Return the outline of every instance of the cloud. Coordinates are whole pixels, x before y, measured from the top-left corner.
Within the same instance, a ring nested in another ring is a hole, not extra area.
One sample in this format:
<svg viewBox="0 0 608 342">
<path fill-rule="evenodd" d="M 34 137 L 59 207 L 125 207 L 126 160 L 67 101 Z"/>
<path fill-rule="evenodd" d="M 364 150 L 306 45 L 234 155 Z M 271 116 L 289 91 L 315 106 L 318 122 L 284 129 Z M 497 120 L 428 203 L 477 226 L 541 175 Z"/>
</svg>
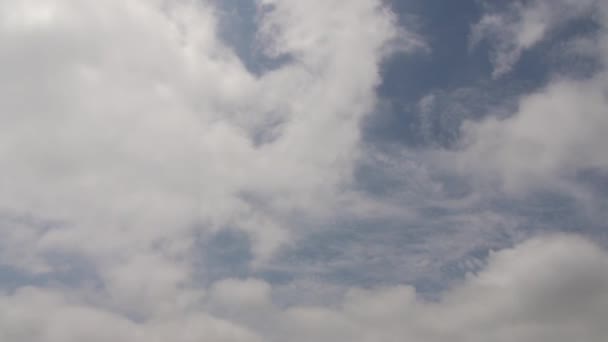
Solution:
<svg viewBox="0 0 608 342">
<path fill-rule="evenodd" d="M 230 48 L 217 37 L 214 9 L 208 2 L 174 1 L 93 2 L 51 1 L 2 2 L 2 53 L 2 128 L 0 162 L 4 170 L 0 207 L 16 216 L 35 216 L 41 223 L 30 236 L 30 250 L 33 255 L 69 251 L 101 261 L 102 268 L 141 253 L 164 253 L 174 259 L 183 258 L 194 229 L 213 231 L 232 226 L 251 234 L 256 257 L 264 259 L 286 241 L 290 228 L 280 213 L 297 210 L 313 213 L 324 211 L 340 184 L 348 181 L 351 166 L 357 154 L 358 122 L 374 106 L 379 64 L 398 33 L 391 13 L 375 1 L 355 1 L 344 7 L 315 1 L 303 6 L 298 2 L 262 3 L 272 7 L 261 19 L 268 50 L 292 55 L 295 61 L 260 77 L 250 74 Z M 260 146 L 252 139 L 271 124 L 273 139 Z M 356 23 L 365 23 L 360 30 L 352 30 Z"/>
<path fill-rule="evenodd" d="M 603 112 L 607 102 L 604 84 L 606 78 L 602 75 L 592 82 L 557 81 L 538 93 L 526 96 L 520 101 L 518 111 L 514 116 L 504 120 L 489 119 L 477 124 L 468 124 L 464 129 L 466 136 L 473 142 L 468 150 L 469 157 L 479 161 L 476 165 L 502 175 L 506 186 L 510 188 L 522 188 L 534 183 L 543 183 L 542 178 L 552 178 L 573 173 L 581 169 L 606 169 L 608 165 L 601 149 L 607 142 L 603 133 L 608 127 L 608 119 Z"/>
<path fill-rule="evenodd" d="M 595 35 L 598 47 L 594 52 L 586 50 L 580 52 L 585 55 L 593 54 L 594 59 L 599 60 L 601 67 L 591 77 L 578 79 L 554 75 L 542 89 L 521 95 L 515 112 L 505 118 L 490 117 L 483 120 L 465 122 L 462 128 L 462 149 L 460 153 L 463 167 L 483 179 L 492 179 L 499 182 L 509 192 L 523 192 L 531 188 L 553 187 L 574 193 L 578 191 L 569 180 L 576 178 L 577 173 L 586 170 L 606 170 L 608 166 L 602 147 L 608 143 L 604 133 L 608 127 L 608 117 L 604 112 L 608 99 L 606 95 L 606 63 L 608 56 L 604 50 L 608 38 L 604 31 L 606 23 L 606 6 L 597 2 L 560 2 L 556 4 L 533 0 L 527 7 L 515 6 L 520 17 L 548 16 L 542 29 L 543 36 L 552 33 L 551 29 L 566 20 L 595 9 L 595 20 L 601 28 Z M 528 29 L 526 20 L 521 19 L 507 25 L 505 32 L 513 31 L 524 32 Z M 511 47 L 500 50 L 499 54 L 518 55 L 525 44 L 513 42 Z"/>
<path fill-rule="evenodd" d="M 509 72 L 518 61 L 524 52 L 534 47 L 553 33 L 555 29 L 560 27 L 572 20 L 584 15 L 590 15 L 599 2 L 595 0 L 582 0 L 578 1 L 566 0 L 553 1 L 549 0 L 537 0 L 533 1 L 512 1 L 505 10 L 487 13 L 472 28 L 470 43 L 473 48 L 483 41 L 487 42 L 491 49 L 492 63 L 494 67 L 493 76 L 497 78 Z"/>
<path fill-rule="evenodd" d="M 428 155 L 382 160 L 384 155 L 371 155 L 361 142 L 361 122 L 376 109 L 382 62 L 396 51 L 429 50 L 418 36 L 399 26 L 396 16 L 381 0 L 258 0 L 255 44 L 269 59 L 286 57 L 263 72 L 254 73 L 222 37 L 216 1 L 164 0 L 142 1 L 0 0 L 0 131 L 0 265 L 25 277 L 13 286 L 0 286 L 0 340 L 5 341 L 232 341 L 505 341 L 515 337 L 521 341 L 599 340 L 606 332 L 600 318 L 606 314 L 608 257 L 605 251 L 585 240 L 569 236 L 543 237 L 491 255 L 487 260 L 477 257 L 471 270 L 481 270 L 430 301 L 398 277 L 384 287 L 326 284 L 320 279 L 308 279 L 310 288 L 331 293 L 332 301 L 306 306 L 297 294 L 287 304 L 276 298 L 297 292 L 299 283 L 279 284 L 262 279 L 222 273 L 222 279 L 206 279 L 204 252 L 199 251 L 222 232 L 238 232 L 238 243 L 252 245 L 238 258 L 251 258 L 248 269 L 264 271 L 281 250 L 343 218 L 396 218 L 400 223 L 421 220 L 428 204 L 440 209 L 467 207 L 458 200 L 444 202 L 445 189 L 426 166 Z M 463 130 L 466 145 L 446 158 L 473 175 L 497 176 L 509 188 L 525 187 L 529 179 L 559 177 L 566 169 L 605 168 L 599 147 L 604 143 L 605 77 L 603 73 L 584 81 L 557 80 L 541 92 L 523 98 L 518 112 L 507 120 L 487 120 L 467 124 Z M 487 240 L 511 228 L 510 221 L 488 211 L 480 210 L 428 221 L 455 226 L 450 243 L 432 231 L 418 236 L 419 247 L 430 246 L 443 252 L 443 259 L 458 259 Z M 384 258 L 400 262 L 390 254 L 404 247 L 397 238 L 389 247 L 381 233 L 375 243 L 352 240 L 353 251 L 363 251 L 361 258 L 337 260 L 360 274 Z M 363 161 L 387 166 L 381 178 L 395 180 L 395 187 L 376 197 L 358 188 L 355 171 Z M 550 22 L 523 35 L 501 37 L 517 55 L 538 42 L 557 23 Z M 508 31 L 522 25 L 529 32 L 527 10 L 537 13 L 537 7 L 513 6 L 517 19 L 507 23 Z M 436 111 L 439 99 L 430 97 L 419 104 L 422 111 Z M 480 23 L 478 40 L 488 38 L 497 28 Z M 406 262 L 411 268 L 428 261 L 421 252 Z M 551 121 L 560 135 L 547 134 L 541 122 Z M 483 163 L 476 163 L 475 154 L 484 156 Z M 512 53 L 497 45 L 498 54 Z"/>
<path fill-rule="evenodd" d="M 188 342 L 203 339 L 210 341 L 226 342 L 239 341 L 263 341 L 253 333 L 244 328 L 202 313 L 179 317 L 169 317 L 161 321 L 149 322 L 145 325 L 136 323 L 123 316 L 88 305 L 75 302 L 62 293 L 37 288 L 24 288 L 10 296 L 2 297 L 0 303 L 2 314 L 0 335 L 3 340 L 12 342 L 29 341 L 51 342 L 68 341 L 106 341 L 110 340 L 120 342 L 125 341 L 146 342 L 171 340 Z"/>
<path fill-rule="evenodd" d="M 0 165 L 3 169 L 0 226 L 2 264 L 23 273 L 54 280 L 60 271 L 83 278 L 107 296 L 105 306 L 143 319 L 183 311 L 189 302 L 202 295 L 195 271 L 197 240 L 227 228 L 248 233 L 255 268 L 272 257 L 279 248 L 292 242 L 297 223 L 290 215 L 328 216 L 350 178 L 359 150 L 359 122 L 374 108 L 381 62 L 395 51 L 416 50 L 421 44 L 398 25 L 394 14 L 379 1 L 260 1 L 259 47 L 268 55 L 290 55 L 288 62 L 259 76 L 250 72 L 218 32 L 218 16 L 213 1 L 41 1 L 0 1 L 0 71 L 4 76 L 0 86 Z"/>
<path fill-rule="evenodd" d="M 539 237 L 512 248 L 490 254 L 484 268 L 476 274 L 470 274 L 462 283 L 447 291 L 439 300 L 431 302 L 418 298 L 414 287 L 404 286 L 364 289 L 351 288 L 336 306 L 277 306 L 271 299 L 272 286 L 260 280 L 226 280 L 216 283 L 198 308 L 180 315 L 142 322 L 135 322 L 115 313 L 81 302 L 78 297 L 62 291 L 28 288 L 0 297 L 0 335 L 6 342 L 35 341 L 75 341 L 81 339 L 100 341 L 111 338 L 115 341 L 192 341 L 203 338 L 209 341 L 327 341 L 488 341 L 567 341 L 582 339 L 589 342 L 602 341 L 607 331 L 603 321 L 608 303 L 608 252 L 583 239 L 564 235 Z"/>
</svg>

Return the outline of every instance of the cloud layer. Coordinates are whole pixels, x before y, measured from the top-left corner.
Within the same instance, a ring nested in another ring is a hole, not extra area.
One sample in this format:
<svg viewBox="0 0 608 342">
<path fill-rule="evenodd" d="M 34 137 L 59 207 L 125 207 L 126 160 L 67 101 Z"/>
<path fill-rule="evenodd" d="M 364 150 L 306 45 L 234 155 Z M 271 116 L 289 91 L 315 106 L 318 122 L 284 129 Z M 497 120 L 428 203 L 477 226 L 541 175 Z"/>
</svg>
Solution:
<svg viewBox="0 0 608 342">
<path fill-rule="evenodd" d="M 77 295 L 64 293 L 59 290 L 24 288 L 0 298 L 0 336 L 6 341 L 80 341 L 84 339 L 95 341 L 196 341 L 202 339 L 210 341 L 337 341 L 512 341 L 568 341 L 580 339 L 591 342 L 602 341 L 608 332 L 603 320 L 608 304 L 608 254 L 593 244 L 573 236 L 554 236 L 531 240 L 515 248 L 495 253 L 490 256 L 484 269 L 476 274 L 470 274 L 463 283 L 445 293 L 439 301 L 429 302 L 417 297 L 415 289 L 407 286 L 366 289 L 351 289 L 335 307 L 300 306 L 280 307 L 272 302 L 272 286 L 263 281 L 252 279 L 244 280 L 228 279 L 214 284 L 195 306 L 179 313 L 139 322 L 131 320 L 122 315 L 80 300 Z"/>
</svg>

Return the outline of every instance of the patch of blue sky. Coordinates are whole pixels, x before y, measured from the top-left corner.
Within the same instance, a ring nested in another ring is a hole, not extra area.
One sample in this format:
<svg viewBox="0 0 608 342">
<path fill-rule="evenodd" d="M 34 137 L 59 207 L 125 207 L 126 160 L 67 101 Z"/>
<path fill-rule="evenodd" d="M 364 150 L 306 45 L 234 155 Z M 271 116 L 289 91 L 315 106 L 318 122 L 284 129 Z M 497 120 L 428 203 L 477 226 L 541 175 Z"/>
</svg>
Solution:
<svg viewBox="0 0 608 342">
<path fill-rule="evenodd" d="M 536 46 L 524 52 L 510 72 L 496 79 L 492 78 L 492 52 L 487 42 L 482 42 L 476 46 L 470 46 L 471 27 L 481 19 L 484 7 L 480 1 L 472 0 L 454 2 L 412 0 L 408 1 L 392 1 L 391 5 L 400 17 L 403 25 L 413 26 L 428 42 L 430 50 L 427 54 L 397 55 L 383 66 L 382 83 L 378 89 L 381 100 L 379 108 L 364 125 L 364 136 L 373 143 L 379 142 L 400 143 L 410 147 L 431 146 L 449 147 L 459 141 L 459 128 L 464 120 L 478 120 L 489 115 L 497 115 L 502 107 L 507 110 L 501 112 L 513 112 L 513 107 L 521 96 L 542 87 L 557 74 L 574 78 L 587 78 L 599 69 L 599 63 L 591 57 L 568 53 L 569 45 L 577 38 L 594 35 L 599 26 L 590 18 L 579 18 L 560 28 Z M 425 112 L 420 105 L 425 98 L 433 102 Z M 510 2 L 499 2 L 491 3 L 500 9 Z"/>
<path fill-rule="evenodd" d="M 201 237 L 197 240 L 197 248 L 196 265 L 195 269 L 197 272 L 196 277 L 198 282 L 202 284 L 209 285 L 216 281 L 227 278 L 243 278 L 251 275 L 251 271 L 249 267 L 249 263 L 252 258 L 250 241 L 245 233 L 239 231 L 227 229 L 207 236 Z"/>
<path fill-rule="evenodd" d="M 260 76 L 267 72 L 275 69 L 288 62 L 291 58 L 287 55 L 271 56 L 266 51 L 262 41 L 258 35 L 258 26 L 260 18 L 264 13 L 256 0 L 225 0 L 214 2 L 218 9 L 219 27 L 219 35 L 221 39 L 231 47 L 247 69 L 252 74 Z"/>
</svg>

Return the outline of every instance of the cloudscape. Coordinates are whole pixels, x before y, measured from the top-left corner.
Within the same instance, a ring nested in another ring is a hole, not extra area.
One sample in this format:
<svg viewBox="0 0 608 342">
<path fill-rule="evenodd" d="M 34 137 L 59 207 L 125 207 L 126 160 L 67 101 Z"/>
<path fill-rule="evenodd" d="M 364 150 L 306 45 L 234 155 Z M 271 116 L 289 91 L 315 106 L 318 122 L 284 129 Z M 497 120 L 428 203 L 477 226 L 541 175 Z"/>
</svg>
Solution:
<svg viewBox="0 0 608 342">
<path fill-rule="evenodd" d="M 4 342 L 196 342 L 347 342 L 502 342 L 605 342 L 608 331 L 608 1 L 600 0 L 57 0 L 0 0 L 0 340 Z"/>
</svg>

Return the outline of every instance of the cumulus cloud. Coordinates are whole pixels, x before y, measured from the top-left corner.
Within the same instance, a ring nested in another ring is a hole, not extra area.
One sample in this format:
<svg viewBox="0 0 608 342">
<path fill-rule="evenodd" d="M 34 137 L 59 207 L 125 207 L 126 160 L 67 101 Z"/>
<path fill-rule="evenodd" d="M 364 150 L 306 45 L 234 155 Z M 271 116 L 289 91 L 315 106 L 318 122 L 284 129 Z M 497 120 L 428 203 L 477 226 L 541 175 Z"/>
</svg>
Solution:
<svg viewBox="0 0 608 342">
<path fill-rule="evenodd" d="M 604 156 L 603 146 L 608 143 L 604 133 L 608 127 L 608 119 L 603 110 L 607 103 L 604 84 L 606 78 L 602 75 L 592 82 L 558 81 L 549 85 L 546 89 L 525 97 L 520 102 L 518 111 L 514 116 L 504 120 L 489 119 L 477 124 L 469 124 L 464 127 L 465 135 L 473 142 L 468 151 L 480 167 L 503 176 L 506 187 L 510 189 L 520 189 L 534 183 L 540 184 L 549 179 L 571 174 L 581 169 L 608 168 L 608 161 Z"/>
<path fill-rule="evenodd" d="M 153 286 L 152 294 L 188 283 L 188 259 L 194 236 L 201 231 L 215 231 L 228 227 L 242 230 L 250 234 L 256 260 L 264 260 L 287 241 L 291 228 L 284 216 L 293 211 L 320 213 L 327 210 L 341 183 L 348 182 L 352 163 L 357 154 L 358 122 L 374 106 L 379 64 L 399 36 L 392 13 L 375 0 L 338 3 L 286 1 L 262 3 L 261 32 L 267 53 L 289 54 L 294 61 L 258 77 L 248 72 L 231 48 L 218 38 L 215 10 L 212 1 L 111 1 L 103 2 L 63 1 L 1 1 L 0 35 L 2 40 L 1 124 L 2 128 L 0 163 L 4 171 L 0 208 L 11 217 L 34 217 L 18 235 L 11 219 L 3 225 L 5 263 L 31 272 L 52 271 L 57 266 L 50 262 L 49 254 L 89 259 L 103 279 L 132 295 L 141 285 L 123 283 L 123 277 L 137 270 L 142 276 L 132 278 Z M 157 274 L 159 265 L 176 268 L 163 275 Z M 254 139 L 258 135 L 271 136 L 262 144 Z"/>
<path fill-rule="evenodd" d="M 228 228 L 249 234 L 255 265 L 269 259 L 279 247 L 290 242 L 290 234 L 296 227 L 288 216 L 299 212 L 312 217 L 330 212 L 333 202 L 349 179 L 358 152 L 359 122 L 374 106 L 381 62 L 392 52 L 418 48 L 420 44 L 397 25 L 395 15 L 379 1 L 260 1 L 260 48 L 269 55 L 289 55 L 289 62 L 259 76 L 249 72 L 230 46 L 219 37 L 216 7 L 212 1 L 0 1 L 0 70 L 4 76 L 0 83 L 1 165 L 3 170 L 0 225 L 2 265 L 24 273 L 53 279 L 58 272 L 76 273 L 106 295 L 106 307 L 144 319 L 183 311 L 204 292 L 195 281 L 195 245 L 198 237 Z"/>
<path fill-rule="evenodd" d="M 111 339 L 115 341 L 193 341 L 203 339 L 210 341 L 361 341 L 512 341 L 568 341 L 581 339 L 591 342 L 603 340 L 607 331 L 604 322 L 608 300 L 608 253 L 588 241 L 572 236 L 553 236 L 534 239 L 513 248 L 490 254 L 484 269 L 467 277 L 463 282 L 445 293 L 436 301 L 427 301 L 418 297 L 414 288 L 405 286 L 349 290 L 336 306 L 279 306 L 271 300 L 272 286 L 260 280 L 226 280 L 216 283 L 196 309 L 160 319 L 137 322 L 115 313 L 91 305 L 61 291 L 27 288 L 0 297 L 0 336 L 7 342 L 33 341 L 76 341 L 84 339 L 96 341 Z"/>
<path fill-rule="evenodd" d="M 605 32 L 607 17 L 606 7 L 603 2 L 587 1 L 576 2 L 562 1 L 556 3 L 543 1 L 531 1 L 525 6 L 516 5 L 518 19 L 506 25 L 506 30 L 501 30 L 502 24 L 491 27 L 502 32 L 520 32 L 523 36 L 530 28 L 526 18 L 546 17 L 546 19 L 531 21 L 543 25 L 536 39 L 531 39 L 532 44 L 538 41 L 545 35 L 551 34 L 551 29 L 565 20 L 579 17 L 590 11 L 594 11 L 594 20 L 601 28 L 592 36 L 598 46 L 592 52 L 587 49 L 579 52 L 586 55 L 592 54 L 601 67 L 589 78 L 574 79 L 555 74 L 543 88 L 526 94 L 519 99 L 517 109 L 507 118 L 490 117 L 484 120 L 466 122 L 462 127 L 463 138 L 462 167 L 476 171 L 481 178 L 493 178 L 502 184 L 504 189 L 513 192 L 521 192 L 529 188 L 535 188 L 549 185 L 572 192 L 577 190 L 563 180 L 575 178 L 581 170 L 606 170 L 608 166 L 604 151 L 607 142 L 605 133 L 608 126 L 608 118 L 604 109 L 608 101 L 606 83 L 606 62 L 608 58 L 605 48 L 608 38 Z M 528 45 L 521 42 L 517 36 L 510 34 L 497 40 L 499 45 L 504 38 L 510 43 L 497 47 L 497 55 L 516 56 Z M 473 30 L 474 36 L 485 24 L 484 20 Z"/>
</svg>

